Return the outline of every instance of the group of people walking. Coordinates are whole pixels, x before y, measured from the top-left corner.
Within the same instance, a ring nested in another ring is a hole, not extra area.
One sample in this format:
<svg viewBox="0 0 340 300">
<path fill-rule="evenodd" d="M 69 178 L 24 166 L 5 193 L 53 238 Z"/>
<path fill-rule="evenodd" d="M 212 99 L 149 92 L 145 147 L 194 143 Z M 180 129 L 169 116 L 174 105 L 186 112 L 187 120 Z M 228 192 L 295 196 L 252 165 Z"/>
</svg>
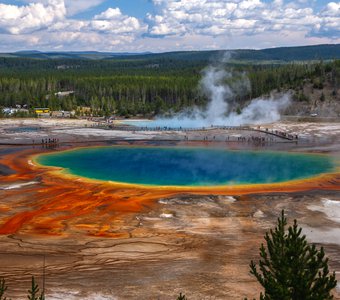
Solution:
<svg viewBox="0 0 340 300">
<path fill-rule="evenodd" d="M 33 139 L 32 142 L 33 145 L 42 145 L 42 147 L 47 148 L 55 148 L 59 146 L 59 139 L 57 138 L 42 138 L 40 142 Z"/>
</svg>

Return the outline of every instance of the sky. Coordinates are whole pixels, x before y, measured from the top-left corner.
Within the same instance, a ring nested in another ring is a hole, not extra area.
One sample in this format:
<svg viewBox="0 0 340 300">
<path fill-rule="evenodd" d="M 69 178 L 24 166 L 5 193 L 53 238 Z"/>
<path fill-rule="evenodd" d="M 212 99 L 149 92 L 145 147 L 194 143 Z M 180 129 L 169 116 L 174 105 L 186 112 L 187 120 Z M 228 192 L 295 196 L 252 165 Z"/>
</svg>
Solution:
<svg viewBox="0 0 340 300">
<path fill-rule="evenodd" d="M 312 45 L 326 43 L 340 43 L 340 2 L 323 0 L 159 0 L 0 0 L 0 52 L 10 52 L 23 50 L 62 51 L 157 52 L 193 50 L 236 49 L 244 48 L 257 49 L 285 46 Z"/>
</svg>

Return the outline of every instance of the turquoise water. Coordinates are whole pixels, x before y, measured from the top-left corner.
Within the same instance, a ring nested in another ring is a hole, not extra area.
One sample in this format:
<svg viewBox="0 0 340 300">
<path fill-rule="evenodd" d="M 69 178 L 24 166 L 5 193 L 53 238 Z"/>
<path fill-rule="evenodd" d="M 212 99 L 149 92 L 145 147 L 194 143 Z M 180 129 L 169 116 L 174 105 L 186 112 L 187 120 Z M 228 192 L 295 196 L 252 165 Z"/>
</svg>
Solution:
<svg viewBox="0 0 340 300">
<path fill-rule="evenodd" d="M 15 128 L 10 128 L 6 129 L 7 131 L 12 132 L 34 132 L 39 131 L 42 129 L 39 127 L 13 127 Z"/>
<path fill-rule="evenodd" d="M 65 168 L 71 174 L 100 180 L 149 185 L 172 186 L 205 186 L 224 185 L 270 183 L 280 182 L 311 177 L 335 170 L 331 159 L 327 156 L 275 152 L 231 151 L 223 149 L 200 148 L 126 147 L 111 147 L 86 148 L 38 156 L 37 162 L 43 165 Z"/>
<path fill-rule="evenodd" d="M 143 127 L 147 128 L 156 129 L 197 129 L 205 127 L 205 128 L 213 126 L 212 125 L 212 124 L 205 122 L 200 122 L 195 119 L 184 119 L 186 120 L 181 119 L 180 121 L 175 121 L 172 119 L 157 119 L 155 120 L 143 120 L 133 121 L 125 120 L 121 122 L 124 124 L 139 127 Z"/>
</svg>

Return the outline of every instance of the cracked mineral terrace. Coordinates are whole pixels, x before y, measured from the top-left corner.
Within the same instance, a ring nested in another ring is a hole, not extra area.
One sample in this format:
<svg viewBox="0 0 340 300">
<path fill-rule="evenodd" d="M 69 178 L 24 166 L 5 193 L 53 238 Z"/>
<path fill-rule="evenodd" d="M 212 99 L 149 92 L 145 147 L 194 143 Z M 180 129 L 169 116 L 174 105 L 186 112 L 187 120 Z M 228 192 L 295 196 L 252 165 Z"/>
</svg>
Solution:
<svg viewBox="0 0 340 300">
<path fill-rule="evenodd" d="M 196 190 L 130 187 L 90 181 L 80 178 L 70 180 L 31 163 L 33 155 L 83 146 L 110 145 L 114 144 L 131 145 L 152 144 L 223 146 L 229 149 L 267 149 L 330 154 L 339 162 L 340 152 L 340 123 L 292 123 L 286 122 L 271 124 L 266 127 L 299 135 L 298 143 L 277 140 L 262 144 L 251 144 L 240 141 L 238 137 L 249 137 L 254 134 L 239 130 L 225 131 L 218 129 L 207 132 L 155 132 L 106 130 L 94 127 L 92 122 L 73 120 L 0 120 L 0 257 L 1 267 L 0 276 L 6 278 L 8 286 L 8 298 L 23 299 L 30 284 L 32 274 L 42 287 L 43 263 L 45 256 L 45 282 L 47 299 L 175 299 L 180 292 L 185 293 L 189 299 L 237 299 L 257 297 L 261 288 L 249 274 L 249 261 L 258 259 L 258 249 L 267 230 L 274 227 L 281 210 L 285 209 L 289 222 L 296 218 L 310 241 L 324 247 L 329 259 L 330 269 L 336 271 L 339 281 L 340 263 L 340 176 L 339 172 L 314 180 L 298 183 L 259 187 Z M 24 126 L 40 128 L 36 131 L 25 131 L 7 130 Z M 40 143 L 47 139 L 56 139 L 58 143 Z M 334 291 L 335 299 L 340 299 L 340 288 Z M 258 137 L 266 137 L 266 133 L 258 133 Z"/>
</svg>

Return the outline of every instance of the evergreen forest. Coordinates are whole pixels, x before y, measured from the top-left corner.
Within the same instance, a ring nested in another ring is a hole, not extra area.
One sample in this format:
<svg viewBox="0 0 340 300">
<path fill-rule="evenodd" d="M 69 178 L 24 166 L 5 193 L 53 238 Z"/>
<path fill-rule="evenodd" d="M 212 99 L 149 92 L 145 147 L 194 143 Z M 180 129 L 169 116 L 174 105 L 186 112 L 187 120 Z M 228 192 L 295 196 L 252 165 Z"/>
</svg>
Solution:
<svg viewBox="0 0 340 300">
<path fill-rule="evenodd" d="M 208 100 L 199 84 L 205 68 L 210 65 L 217 65 L 224 52 L 218 51 L 204 51 L 195 53 L 187 52 L 179 53 L 131 55 L 119 56 L 101 59 L 86 59 L 75 56 L 68 57 L 38 58 L 30 56 L 0 56 L 0 108 L 21 106 L 28 108 L 32 112 L 35 107 L 46 107 L 53 111 L 57 110 L 74 111 L 77 116 L 110 116 L 114 114 L 121 117 L 142 116 L 149 117 L 170 111 L 176 112 L 194 105 L 204 107 Z M 232 85 L 232 81 L 249 79 L 250 87 L 241 93 L 237 92 L 234 100 L 241 105 L 246 101 L 267 94 L 273 91 L 282 91 L 293 90 L 297 101 L 308 101 L 307 97 L 301 93 L 303 84 L 307 81 L 311 82 L 316 89 L 321 89 L 326 81 L 331 82 L 336 95 L 340 84 L 340 60 L 325 60 L 295 61 L 249 59 L 249 54 L 246 60 L 237 58 L 245 54 L 243 50 L 236 54 L 232 53 L 232 58 L 222 67 L 235 75 L 225 81 Z M 74 91 L 62 97 L 56 93 Z M 279 54 L 284 50 L 280 49 Z"/>
</svg>

